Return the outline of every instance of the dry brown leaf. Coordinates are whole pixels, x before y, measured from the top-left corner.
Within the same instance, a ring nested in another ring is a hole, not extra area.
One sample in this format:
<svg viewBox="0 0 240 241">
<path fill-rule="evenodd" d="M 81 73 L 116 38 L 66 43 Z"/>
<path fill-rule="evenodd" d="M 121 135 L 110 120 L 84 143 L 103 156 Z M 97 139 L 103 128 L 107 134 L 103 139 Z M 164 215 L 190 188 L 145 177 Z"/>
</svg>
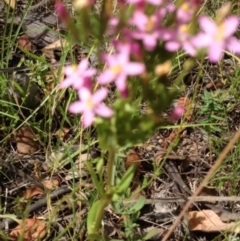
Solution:
<svg viewBox="0 0 240 241">
<path fill-rule="evenodd" d="M 126 170 L 131 166 L 135 164 L 137 165 L 134 177 L 132 181 L 131 190 L 131 199 L 134 200 L 138 199 L 140 194 L 141 194 L 141 187 L 140 176 L 141 162 L 142 162 L 141 158 L 137 152 L 133 150 L 131 150 L 128 155 L 126 159 L 125 165 L 126 169 Z"/>
<path fill-rule="evenodd" d="M 57 41 L 53 43 L 48 45 L 42 49 L 41 50 L 44 55 L 50 59 L 55 59 L 54 52 L 54 50 L 61 50 L 68 45 L 68 41 L 64 39 L 61 39 L 57 40 Z"/>
<path fill-rule="evenodd" d="M 15 9 L 16 5 L 16 0 L 4 0 L 11 8 Z"/>
<path fill-rule="evenodd" d="M 27 35 L 23 35 L 19 37 L 17 41 L 19 46 L 25 50 L 30 51 L 31 51 L 32 45 L 32 44 Z"/>
<path fill-rule="evenodd" d="M 17 150 L 21 153 L 26 154 L 30 154 L 35 152 L 38 150 L 38 146 L 36 140 L 36 136 L 32 128 L 28 126 L 23 126 L 25 127 L 21 127 L 16 133 L 15 139 L 17 143 Z"/>
<path fill-rule="evenodd" d="M 60 183 L 58 179 L 53 179 L 55 180 L 46 180 L 41 183 L 45 186 L 43 187 L 45 187 L 50 190 L 52 190 L 58 186 L 60 185 Z"/>
<path fill-rule="evenodd" d="M 128 155 L 126 159 L 125 165 L 126 169 L 126 170 L 131 166 L 134 164 L 138 165 L 137 166 L 135 173 L 135 176 L 138 176 L 140 174 L 141 162 L 142 161 L 141 158 L 136 151 L 132 150 L 131 150 Z"/>
<path fill-rule="evenodd" d="M 61 141 L 63 141 L 68 133 L 69 133 L 70 129 L 71 128 L 66 128 L 64 127 L 60 129 L 55 132 L 55 135 L 58 136 Z"/>
<path fill-rule="evenodd" d="M 43 190 L 38 187 L 34 186 L 33 186 L 29 188 L 28 188 L 24 194 L 24 196 L 23 194 L 24 199 L 29 199 L 33 197 L 34 196 L 38 195 L 42 195 L 44 193 Z"/>
<path fill-rule="evenodd" d="M 233 222 L 227 223 L 222 222 L 220 218 L 214 211 L 210 210 L 204 210 L 200 211 L 193 211 L 189 212 L 188 217 L 188 222 L 189 228 L 191 231 L 195 231 L 214 232 L 218 232 L 225 231 L 229 232 L 240 233 L 240 227 Z"/>
<path fill-rule="evenodd" d="M 181 97 L 178 99 L 177 106 L 175 107 L 180 107 L 184 108 L 185 112 L 185 117 L 189 122 L 192 117 L 193 111 L 193 110 L 190 99 L 187 97 Z"/>
<path fill-rule="evenodd" d="M 29 199 L 33 197 L 34 196 L 39 195 L 43 195 L 44 193 L 45 192 L 41 189 L 35 186 L 31 186 L 33 187 L 28 188 L 24 194 L 23 196 L 25 199 Z M 41 183 L 47 188 L 47 189 L 52 190 L 57 186 L 59 186 L 60 183 L 58 179 L 54 179 L 56 180 L 46 180 Z"/>
<path fill-rule="evenodd" d="M 19 238 L 19 237 L 23 237 L 23 240 L 26 241 L 36 241 L 42 239 L 46 234 L 46 224 L 43 220 L 33 219 L 24 219 L 26 220 L 22 220 L 22 223 L 13 229 L 10 234 L 10 237 L 14 238 L 15 240 Z"/>
</svg>

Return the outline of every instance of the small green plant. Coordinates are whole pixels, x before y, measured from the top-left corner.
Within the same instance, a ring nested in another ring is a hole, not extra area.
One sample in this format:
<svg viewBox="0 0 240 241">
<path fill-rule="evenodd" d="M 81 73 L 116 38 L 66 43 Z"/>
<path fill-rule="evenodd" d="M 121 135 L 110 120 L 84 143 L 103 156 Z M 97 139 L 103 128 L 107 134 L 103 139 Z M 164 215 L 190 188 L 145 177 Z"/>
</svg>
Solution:
<svg viewBox="0 0 240 241">
<path fill-rule="evenodd" d="M 210 133 L 216 132 L 220 132 L 227 127 L 226 124 L 226 111 L 223 100 L 224 100 L 224 94 L 221 93 L 221 91 L 210 92 L 205 90 L 202 97 L 202 104 L 199 112 L 202 116 L 203 114 L 204 122 L 205 123 L 209 123 L 210 125 L 205 126 L 206 130 Z"/>
</svg>

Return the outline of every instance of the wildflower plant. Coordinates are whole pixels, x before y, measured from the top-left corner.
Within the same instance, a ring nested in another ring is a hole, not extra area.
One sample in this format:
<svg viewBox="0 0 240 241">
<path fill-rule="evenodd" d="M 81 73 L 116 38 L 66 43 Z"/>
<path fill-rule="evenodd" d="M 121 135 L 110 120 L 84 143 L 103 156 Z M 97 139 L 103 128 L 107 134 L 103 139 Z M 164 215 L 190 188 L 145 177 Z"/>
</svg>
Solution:
<svg viewBox="0 0 240 241">
<path fill-rule="evenodd" d="M 65 23 L 74 41 L 80 45 L 87 44 L 88 40 L 86 36 L 90 34 L 95 40 L 97 50 L 99 54 L 99 65 L 97 69 L 90 66 L 87 58 L 81 60 L 78 66 L 66 66 L 65 71 L 66 78 L 59 84 L 60 88 L 72 88 L 77 91 L 79 100 L 69 105 L 69 112 L 81 115 L 83 127 L 95 126 L 101 147 L 108 155 L 106 174 L 100 177 L 94 173 L 93 168 L 90 163 L 86 164 L 98 192 L 99 198 L 92 206 L 88 214 L 87 224 L 88 240 L 101 240 L 101 224 L 106 206 L 111 202 L 115 202 L 124 196 L 130 185 L 136 168 L 134 165 L 127 169 L 121 180 L 117 181 L 115 173 L 115 163 L 119 150 L 128 147 L 145 139 L 168 120 L 162 118 L 161 113 L 169 108 L 181 89 L 177 90 L 170 89 L 167 76 L 171 70 L 171 63 L 177 51 L 184 51 L 191 59 L 202 57 L 204 52 L 211 62 L 216 62 L 221 59 L 225 50 L 240 54 L 240 42 L 234 35 L 238 26 L 238 16 L 228 16 L 229 10 L 229 5 L 224 6 L 220 12 L 218 19 L 215 21 L 206 16 L 197 15 L 201 5 L 201 0 L 180 0 L 175 3 L 169 0 L 119 0 L 117 14 L 112 16 L 112 0 L 104 0 L 100 15 L 91 12 L 94 1 L 84 0 L 75 0 L 76 11 L 81 17 L 81 26 L 77 27 L 61 1 L 56 3 L 56 11 L 60 20 Z M 111 82 L 116 86 L 116 100 L 111 105 L 107 104 L 108 87 Z M 140 115 L 136 115 L 136 109 L 141 107 L 135 105 L 135 99 L 140 96 L 149 108 Z M 174 109 L 170 119 L 175 121 L 183 115 L 182 109 Z M 111 51 L 103 52 L 101 47 L 107 38 L 112 47 Z M 191 66 L 187 60 L 184 66 L 185 75 Z M 181 78 L 179 78 L 178 84 L 181 88 Z"/>
</svg>

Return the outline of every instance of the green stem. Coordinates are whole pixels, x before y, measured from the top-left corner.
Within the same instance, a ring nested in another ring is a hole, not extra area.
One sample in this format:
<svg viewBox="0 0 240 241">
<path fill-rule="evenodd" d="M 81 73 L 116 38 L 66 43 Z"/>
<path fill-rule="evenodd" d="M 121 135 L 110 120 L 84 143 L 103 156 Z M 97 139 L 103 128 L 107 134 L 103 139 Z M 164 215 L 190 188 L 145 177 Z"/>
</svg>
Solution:
<svg viewBox="0 0 240 241">
<path fill-rule="evenodd" d="M 113 195 L 112 192 L 113 179 L 114 171 L 115 153 L 116 152 L 112 149 L 110 149 L 109 152 L 107 167 L 107 182 L 106 191 L 107 195 L 106 195 L 102 198 L 98 213 L 96 219 L 94 227 L 94 231 L 97 233 L 99 231 L 101 224 L 102 218 L 103 220 L 104 211 L 106 207 L 111 201 Z"/>
<path fill-rule="evenodd" d="M 108 194 L 113 184 L 114 167 L 115 157 L 115 151 L 111 148 L 109 151 L 108 161 L 107 166 L 107 192 Z"/>
<path fill-rule="evenodd" d="M 106 198 L 101 201 L 101 206 L 100 204 L 99 210 L 96 217 L 94 228 L 94 233 L 99 233 L 100 225 L 101 227 L 101 222 L 103 218 L 105 208 L 106 208 L 110 201 L 110 200 Z"/>
</svg>

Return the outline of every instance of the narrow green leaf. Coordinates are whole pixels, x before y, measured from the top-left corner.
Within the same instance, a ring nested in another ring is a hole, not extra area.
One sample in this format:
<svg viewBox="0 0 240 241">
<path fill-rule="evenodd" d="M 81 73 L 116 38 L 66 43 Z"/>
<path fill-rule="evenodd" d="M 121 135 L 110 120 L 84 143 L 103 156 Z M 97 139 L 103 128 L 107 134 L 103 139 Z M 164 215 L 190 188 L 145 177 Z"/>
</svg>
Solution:
<svg viewBox="0 0 240 241">
<path fill-rule="evenodd" d="M 129 187 L 134 176 L 135 171 L 136 167 L 136 165 L 133 165 L 129 167 L 127 171 L 122 178 L 122 179 L 119 184 L 116 188 L 116 189 L 115 193 L 120 194 L 124 193 L 128 188 Z"/>
<path fill-rule="evenodd" d="M 129 210 L 129 211 L 135 213 L 133 212 L 137 212 L 140 211 L 145 204 L 145 197 L 141 196 L 138 200 Z"/>
<path fill-rule="evenodd" d="M 89 213 L 88 211 L 87 222 L 87 230 L 89 235 L 95 235 L 96 233 L 96 229 L 95 224 L 98 214 L 99 211 L 102 204 L 102 200 L 98 200 L 98 201 L 94 203 L 90 209 Z"/>
<path fill-rule="evenodd" d="M 154 228 L 155 229 L 153 229 L 147 233 L 147 234 L 142 237 L 143 240 L 148 240 L 152 238 L 154 236 L 159 233 L 159 230 Z"/>
</svg>

